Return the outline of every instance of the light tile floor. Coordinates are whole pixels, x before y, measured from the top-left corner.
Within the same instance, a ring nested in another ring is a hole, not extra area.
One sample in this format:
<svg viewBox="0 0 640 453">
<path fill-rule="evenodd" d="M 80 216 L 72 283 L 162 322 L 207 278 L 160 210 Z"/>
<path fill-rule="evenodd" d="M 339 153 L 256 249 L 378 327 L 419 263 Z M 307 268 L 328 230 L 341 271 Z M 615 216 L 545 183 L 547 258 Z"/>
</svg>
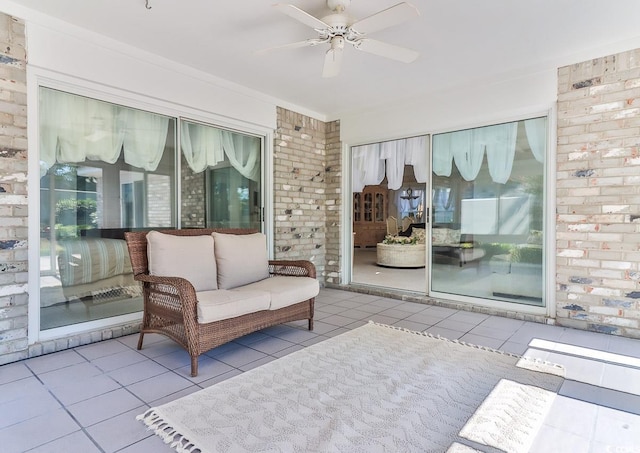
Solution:
<svg viewBox="0 0 640 453">
<path fill-rule="evenodd" d="M 640 453 L 640 341 L 474 313 L 331 289 L 323 289 L 317 300 L 314 332 L 305 331 L 303 321 L 269 328 L 214 349 L 200 357 L 199 377 L 189 377 L 189 355 L 172 341 L 158 335 L 146 335 L 142 351 L 136 351 L 137 335 L 127 336 L 6 365 L 0 367 L 0 449 L 3 453 L 30 452 L 92 453 L 97 452 L 168 452 L 173 451 L 134 418 L 150 407 L 176 399 L 308 346 L 362 325 L 370 320 L 427 332 L 520 354 L 524 353 L 567 366 L 567 378 L 531 450 L 535 452 L 599 452 Z"/>
</svg>

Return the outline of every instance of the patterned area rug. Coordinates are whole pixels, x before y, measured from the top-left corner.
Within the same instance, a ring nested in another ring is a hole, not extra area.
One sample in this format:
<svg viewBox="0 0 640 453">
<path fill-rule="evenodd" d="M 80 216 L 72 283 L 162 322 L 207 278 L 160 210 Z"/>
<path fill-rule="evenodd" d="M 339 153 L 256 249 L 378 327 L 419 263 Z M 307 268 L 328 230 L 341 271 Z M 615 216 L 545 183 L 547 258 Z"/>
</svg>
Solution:
<svg viewBox="0 0 640 453">
<path fill-rule="evenodd" d="M 550 405 L 563 380 L 564 370 L 559 366 L 416 332 L 370 322 L 366 325 L 276 360 L 203 390 L 155 408 L 137 417 L 178 452 L 399 452 L 444 452 L 448 451 L 526 452 L 543 422 Z"/>
</svg>

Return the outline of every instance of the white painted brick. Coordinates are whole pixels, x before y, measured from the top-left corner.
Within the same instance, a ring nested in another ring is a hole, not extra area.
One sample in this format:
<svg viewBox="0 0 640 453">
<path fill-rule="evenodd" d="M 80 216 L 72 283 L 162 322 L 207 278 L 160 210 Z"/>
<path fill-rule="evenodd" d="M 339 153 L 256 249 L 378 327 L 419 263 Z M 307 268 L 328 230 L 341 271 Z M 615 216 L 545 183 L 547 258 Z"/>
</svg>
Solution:
<svg viewBox="0 0 640 453">
<path fill-rule="evenodd" d="M 567 227 L 567 231 L 574 232 L 597 232 L 599 228 L 597 224 L 568 224 Z"/>
<path fill-rule="evenodd" d="M 634 265 L 633 264 L 629 262 L 617 261 L 602 261 L 600 266 L 604 269 L 612 269 L 627 270 L 634 269 Z"/>
<path fill-rule="evenodd" d="M 611 316 L 621 316 L 623 315 L 622 310 L 612 307 L 591 306 L 593 307 L 589 307 L 589 312 L 595 314 Z"/>
<path fill-rule="evenodd" d="M 629 319 L 618 317 L 606 317 L 602 319 L 604 324 L 617 326 L 634 328 L 636 329 L 640 327 L 640 322 L 636 319 Z"/>
<path fill-rule="evenodd" d="M 622 297 L 624 292 L 618 289 L 610 288 L 592 288 L 590 292 L 590 294 L 595 295 L 611 297 Z"/>
<path fill-rule="evenodd" d="M 559 250 L 557 254 L 557 256 L 562 257 L 568 257 L 579 258 L 583 257 L 585 253 L 584 252 L 583 250 L 568 249 L 566 250 Z"/>
<path fill-rule="evenodd" d="M 619 110 L 623 108 L 625 104 L 623 101 L 616 101 L 612 102 L 600 104 L 597 104 L 590 106 L 589 111 L 591 114 L 596 113 L 606 112 L 614 110 Z"/>
</svg>

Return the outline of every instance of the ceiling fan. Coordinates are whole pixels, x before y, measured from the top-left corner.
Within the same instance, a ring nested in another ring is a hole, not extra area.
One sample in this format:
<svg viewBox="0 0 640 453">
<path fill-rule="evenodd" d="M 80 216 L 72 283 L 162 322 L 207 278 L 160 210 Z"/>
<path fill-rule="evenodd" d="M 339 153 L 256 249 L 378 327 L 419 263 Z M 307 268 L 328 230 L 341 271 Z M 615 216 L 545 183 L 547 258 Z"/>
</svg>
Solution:
<svg viewBox="0 0 640 453">
<path fill-rule="evenodd" d="M 368 38 L 367 34 L 378 31 L 401 23 L 420 15 L 416 7 L 406 2 L 400 3 L 362 19 L 355 21 L 345 12 L 352 0 L 327 0 L 327 4 L 332 13 L 321 18 L 317 18 L 297 7 L 290 4 L 279 3 L 274 5 L 281 12 L 314 29 L 318 34 L 318 38 L 312 38 L 302 41 L 266 49 L 267 50 L 313 46 L 328 43 L 331 47 L 326 51 L 322 77 L 333 77 L 338 75 L 340 71 L 345 43 L 351 44 L 355 49 L 406 63 L 410 63 L 418 57 L 419 53 L 413 50 Z"/>
</svg>

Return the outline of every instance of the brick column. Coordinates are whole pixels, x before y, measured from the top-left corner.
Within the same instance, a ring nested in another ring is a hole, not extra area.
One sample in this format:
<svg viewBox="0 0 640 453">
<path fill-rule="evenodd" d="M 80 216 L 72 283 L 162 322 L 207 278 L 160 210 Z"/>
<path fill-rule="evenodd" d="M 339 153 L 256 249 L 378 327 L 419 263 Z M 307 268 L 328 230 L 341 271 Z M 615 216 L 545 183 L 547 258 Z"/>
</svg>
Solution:
<svg viewBox="0 0 640 453">
<path fill-rule="evenodd" d="M 340 237 L 341 228 L 344 224 L 341 217 L 342 197 L 341 187 L 343 174 L 341 165 L 342 151 L 342 143 L 340 139 L 340 121 L 334 121 L 326 124 L 326 152 L 325 185 L 326 194 L 325 205 L 326 210 L 325 259 L 326 263 L 325 272 L 325 282 L 339 285 L 340 265 L 343 251 L 341 246 Z"/>
<path fill-rule="evenodd" d="M 640 49 L 560 68 L 558 72 L 557 224 L 557 320 L 559 324 L 585 329 L 640 338 L 640 157 L 637 149 L 640 144 Z"/>
<path fill-rule="evenodd" d="M 274 201 L 276 258 L 287 259 L 309 259 L 315 263 L 319 279 L 323 282 L 326 275 L 326 262 L 328 255 L 331 260 L 332 274 L 335 270 L 335 258 L 339 253 L 339 243 L 332 239 L 329 245 L 327 234 L 338 239 L 339 219 L 339 180 L 339 122 L 326 123 L 279 107 L 277 111 L 277 130 L 275 135 L 274 158 Z"/>
<path fill-rule="evenodd" d="M 27 337 L 28 311 L 27 278 L 28 274 L 27 249 L 27 158 L 26 59 L 24 22 L 4 14 L 0 13 L 0 211 L 0 364 L 8 363 L 28 357 L 28 341 Z"/>
</svg>

